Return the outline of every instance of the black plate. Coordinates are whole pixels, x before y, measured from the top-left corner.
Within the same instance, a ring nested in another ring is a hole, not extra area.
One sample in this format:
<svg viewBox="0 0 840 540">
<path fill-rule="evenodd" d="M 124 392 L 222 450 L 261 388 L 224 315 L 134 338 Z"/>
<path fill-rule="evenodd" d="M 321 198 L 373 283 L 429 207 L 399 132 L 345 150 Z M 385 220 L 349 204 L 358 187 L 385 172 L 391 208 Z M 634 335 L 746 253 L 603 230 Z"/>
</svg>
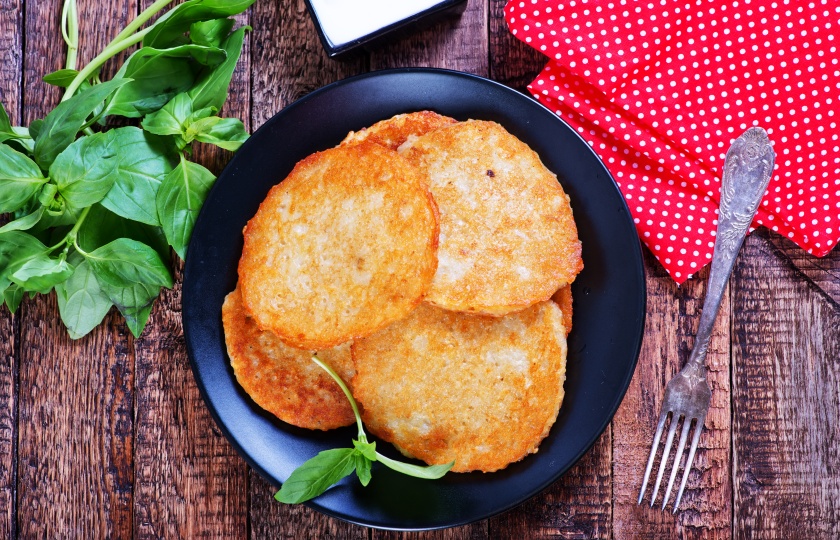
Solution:
<svg viewBox="0 0 840 540">
<path fill-rule="evenodd" d="M 235 382 L 226 353 L 220 314 L 224 296 L 235 287 L 242 244 L 242 229 L 270 188 L 288 174 L 298 159 L 336 144 L 349 132 L 402 112 L 429 109 L 460 119 L 476 118 L 496 121 L 530 145 L 557 176 L 570 197 L 583 246 L 584 269 L 572 286 L 575 300 L 574 328 L 570 336 L 565 400 L 556 423 L 537 453 L 496 473 L 450 474 L 436 482 L 405 477 L 375 464 L 372 483 L 363 489 L 353 475 L 309 504 L 319 511 L 351 522 L 379 528 L 411 530 L 455 526 L 483 519 L 507 510 L 545 489 L 580 459 L 608 425 L 622 399 L 633 374 L 643 335 L 646 295 L 640 244 L 629 212 L 610 174 L 586 143 L 560 119 L 532 99 L 495 82 L 462 73 L 429 69 L 403 69 L 377 72 L 341 81 L 307 95 L 271 118 L 237 152 L 212 189 L 198 219 L 189 248 L 183 286 L 183 322 L 187 347 L 196 379 L 210 411 L 232 444 L 255 470 L 277 487 L 301 463 L 323 449 L 348 446 L 356 431 L 352 427 L 325 433 L 296 429 L 273 418 L 254 404 Z"/>
</svg>

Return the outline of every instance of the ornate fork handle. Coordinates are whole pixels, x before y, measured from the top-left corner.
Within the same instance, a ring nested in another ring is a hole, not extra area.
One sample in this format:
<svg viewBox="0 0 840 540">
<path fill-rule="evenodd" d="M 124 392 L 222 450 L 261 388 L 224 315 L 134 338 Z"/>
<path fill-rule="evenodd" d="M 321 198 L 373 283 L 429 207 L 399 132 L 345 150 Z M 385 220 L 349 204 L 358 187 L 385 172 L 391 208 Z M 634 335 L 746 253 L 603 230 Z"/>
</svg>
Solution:
<svg viewBox="0 0 840 540">
<path fill-rule="evenodd" d="M 727 153 L 722 177 L 721 196 L 716 239 L 707 290 L 694 347 L 690 357 L 682 372 L 688 379 L 705 378 L 706 372 L 704 364 L 713 326 L 722 300 L 723 295 L 737 256 L 756 211 L 766 189 L 774 167 L 775 155 L 768 136 L 764 129 L 756 127 L 749 129 L 736 140 Z"/>
</svg>

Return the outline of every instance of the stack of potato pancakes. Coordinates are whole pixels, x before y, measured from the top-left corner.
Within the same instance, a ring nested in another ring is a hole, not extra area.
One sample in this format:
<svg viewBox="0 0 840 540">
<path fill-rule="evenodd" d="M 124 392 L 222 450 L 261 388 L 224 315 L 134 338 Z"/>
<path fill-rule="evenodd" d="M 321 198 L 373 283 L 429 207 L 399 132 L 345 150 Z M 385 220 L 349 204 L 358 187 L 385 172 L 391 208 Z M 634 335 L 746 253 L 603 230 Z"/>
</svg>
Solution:
<svg viewBox="0 0 840 540">
<path fill-rule="evenodd" d="M 237 289 L 228 295 L 222 311 L 229 356 L 237 379 L 255 402 L 287 423 L 306 428 L 326 430 L 354 423 L 354 414 L 338 385 L 310 359 L 314 351 L 347 382 L 361 407 L 363 421 L 372 434 L 395 445 L 404 454 L 436 465 L 456 460 L 452 471 L 496 471 L 535 452 L 555 421 L 562 401 L 572 303 L 570 285 L 582 268 L 581 248 L 568 196 L 534 151 L 495 122 L 472 120 L 462 122 L 428 111 L 399 115 L 348 135 L 339 146 L 307 156 L 270 192 L 246 227 Z"/>
</svg>

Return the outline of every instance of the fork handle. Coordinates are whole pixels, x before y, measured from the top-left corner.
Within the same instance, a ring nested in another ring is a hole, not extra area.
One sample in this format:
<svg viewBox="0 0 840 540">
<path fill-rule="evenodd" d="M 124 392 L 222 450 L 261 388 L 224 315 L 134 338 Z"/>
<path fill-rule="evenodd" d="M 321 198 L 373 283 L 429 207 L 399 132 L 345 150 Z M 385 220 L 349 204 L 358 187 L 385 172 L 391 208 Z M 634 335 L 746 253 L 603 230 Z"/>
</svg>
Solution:
<svg viewBox="0 0 840 540">
<path fill-rule="evenodd" d="M 705 369 L 705 359 L 715 321 L 726 286 L 734 266 L 735 261 L 769 182 L 774 167 L 775 155 L 766 131 L 759 127 L 752 127 L 736 139 L 727 153 L 723 168 L 717 231 L 707 290 L 694 347 L 686 367 L 688 369 Z"/>
</svg>

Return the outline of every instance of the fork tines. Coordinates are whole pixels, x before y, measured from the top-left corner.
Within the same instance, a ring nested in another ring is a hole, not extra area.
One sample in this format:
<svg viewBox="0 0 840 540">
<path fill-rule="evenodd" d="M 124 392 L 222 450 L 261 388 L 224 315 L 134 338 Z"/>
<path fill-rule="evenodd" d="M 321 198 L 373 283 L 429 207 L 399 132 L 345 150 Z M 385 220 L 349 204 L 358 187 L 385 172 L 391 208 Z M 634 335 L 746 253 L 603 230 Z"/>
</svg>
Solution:
<svg viewBox="0 0 840 540">
<path fill-rule="evenodd" d="M 671 448 L 676 430 L 681 419 L 683 425 L 668 484 L 661 507 L 664 510 L 668 502 L 681 460 L 692 423 L 695 425 L 688 456 L 684 465 L 684 470 L 677 496 L 673 506 L 673 513 L 675 513 L 680 503 L 693 461 L 703 427 L 705 413 L 700 417 L 687 417 L 683 414 L 664 409 L 659 420 L 651 449 L 637 503 L 641 505 L 650 476 L 655 457 L 667 419 L 671 417 L 668 433 L 662 454 L 656 480 L 651 494 L 650 507 L 654 505 L 665 469 L 671 453 Z"/>
</svg>

